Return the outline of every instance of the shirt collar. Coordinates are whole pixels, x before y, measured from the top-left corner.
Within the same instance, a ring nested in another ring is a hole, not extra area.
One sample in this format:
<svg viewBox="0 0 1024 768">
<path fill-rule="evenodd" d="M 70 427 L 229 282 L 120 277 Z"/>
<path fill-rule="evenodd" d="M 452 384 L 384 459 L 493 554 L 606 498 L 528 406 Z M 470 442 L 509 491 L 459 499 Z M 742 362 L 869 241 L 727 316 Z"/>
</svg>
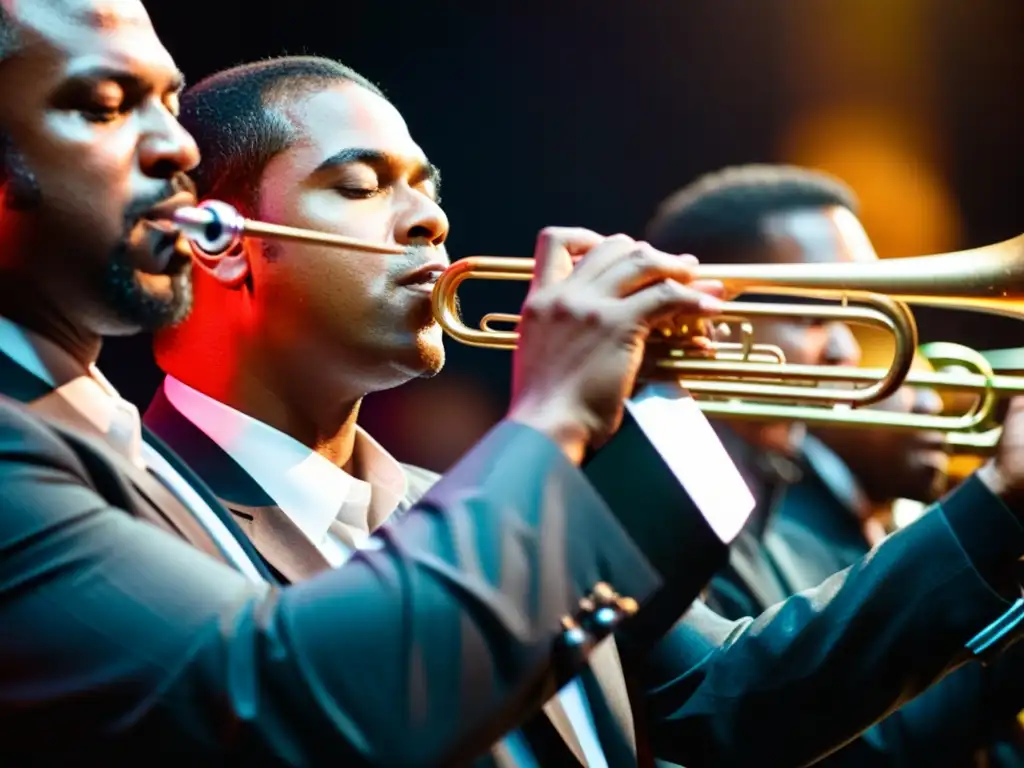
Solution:
<svg viewBox="0 0 1024 768">
<path fill-rule="evenodd" d="M 406 478 L 400 464 L 361 428 L 357 427 L 354 450 L 355 463 L 362 477 L 355 478 L 319 454 L 288 435 L 208 396 L 168 375 L 163 383 L 165 396 L 177 410 L 223 450 L 253 478 L 278 506 L 316 546 L 321 543 L 336 519 L 354 534 L 368 534 L 387 519 L 406 494 Z"/>
<path fill-rule="evenodd" d="M 106 437 L 111 444 L 141 466 L 143 462 L 142 455 L 141 420 L 136 407 L 123 399 L 95 365 L 84 366 L 51 340 L 0 316 L 0 350 L 16 363 L 51 386 L 73 407 Z"/>
<path fill-rule="evenodd" d="M 822 441 L 809 434 L 804 437 L 801 449 L 804 459 L 809 467 L 816 473 L 827 488 L 847 509 L 859 518 L 863 517 L 870 504 L 854 474 L 840 457 Z"/>
</svg>

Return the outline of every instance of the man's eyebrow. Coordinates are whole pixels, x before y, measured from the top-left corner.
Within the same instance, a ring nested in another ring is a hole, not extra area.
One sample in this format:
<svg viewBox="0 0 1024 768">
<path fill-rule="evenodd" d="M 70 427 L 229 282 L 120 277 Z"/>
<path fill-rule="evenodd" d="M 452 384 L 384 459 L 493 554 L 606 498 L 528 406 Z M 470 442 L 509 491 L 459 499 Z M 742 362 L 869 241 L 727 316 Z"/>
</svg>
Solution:
<svg viewBox="0 0 1024 768">
<path fill-rule="evenodd" d="M 433 183 L 434 191 L 434 198 L 436 202 L 440 202 L 441 198 L 441 173 L 440 168 L 432 163 L 428 162 L 425 170 L 427 171 L 426 179 Z"/>
<path fill-rule="evenodd" d="M 358 163 L 380 167 L 396 167 L 402 164 L 399 158 L 387 152 L 365 148 L 346 148 L 334 154 L 323 161 L 317 166 L 313 173 L 320 174 L 350 164 Z M 431 182 L 435 188 L 435 196 L 439 196 L 441 175 L 438 167 L 428 161 L 424 163 L 418 163 L 418 167 L 414 175 L 414 183 L 425 181 Z"/>
<path fill-rule="evenodd" d="M 139 74 L 128 69 L 114 66 L 104 65 L 85 69 L 72 73 L 69 79 L 81 81 L 86 80 L 105 80 L 121 83 L 142 84 L 146 82 L 145 78 Z M 183 71 L 177 70 L 168 78 L 167 89 L 173 92 L 180 92 L 185 89 L 186 81 Z"/>
<path fill-rule="evenodd" d="M 392 158 L 384 152 L 363 148 L 346 148 L 334 154 L 323 161 L 314 169 L 314 175 L 350 164 L 359 163 L 369 165 L 389 165 Z"/>
</svg>

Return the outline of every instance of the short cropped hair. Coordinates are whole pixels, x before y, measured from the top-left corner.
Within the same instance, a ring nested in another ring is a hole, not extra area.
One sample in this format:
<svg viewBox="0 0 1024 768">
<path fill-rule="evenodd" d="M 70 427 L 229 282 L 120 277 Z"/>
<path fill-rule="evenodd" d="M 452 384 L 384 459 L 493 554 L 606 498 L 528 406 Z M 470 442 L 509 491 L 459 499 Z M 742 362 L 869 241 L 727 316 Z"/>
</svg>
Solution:
<svg viewBox="0 0 1024 768">
<path fill-rule="evenodd" d="M 293 56 L 276 58 L 237 66 L 211 75 L 187 90 L 181 97 L 180 122 L 196 139 L 201 155 L 201 163 L 191 174 L 201 198 L 216 198 L 236 206 L 244 216 L 255 216 L 260 178 L 270 160 L 289 147 L 296 138 L 295 130 L 281 109 L 288 103 L 330 83 L 351 82 L 386 99 L 379 86 L 340 62 L 313 56 Z"/>
<path fill-rule="evenodd" d="M 645 239 L 658 249 L 672 253 L 690 253 L 705 261 L 723 262 L 749 258 L 749 251 L 764 243 L 763 221 L 770 215 L 802 209 L 832 206 L 843 207 L 855 213 L 858 207 L 856 196 L 849 186 L 825 173 L 789 165 L 745 165 L 731 167 L 701 177 L 663 200 L 646 230 Z"/>
<path fill-rule="evenodd" d="M 0 4 L 0 66 L 17 51 L 19 44 L 18 28 L 8 11 Z M 6 132 L 0 126 L 0 185 L 5 184 L 7 177 L 6 165 L 9 142 Z"/>
</svg>

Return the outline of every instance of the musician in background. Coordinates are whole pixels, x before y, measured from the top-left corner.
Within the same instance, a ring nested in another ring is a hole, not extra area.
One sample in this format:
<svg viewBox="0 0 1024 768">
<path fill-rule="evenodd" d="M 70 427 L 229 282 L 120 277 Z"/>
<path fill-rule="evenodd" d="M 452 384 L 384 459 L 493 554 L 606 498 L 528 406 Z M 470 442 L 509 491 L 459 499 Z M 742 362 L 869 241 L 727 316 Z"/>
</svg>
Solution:
<svg viewBox="0 0 1024 768">
<path fill-rule="evenodd" d="M 830 574 L 853 565 L 894 528 L 893 507 L 902 500 L 932 505 L 946 488 L 948 462 L 941 433 L 877 428 L 853 429 L 831 426 L 810 427 L 801 447 L 805 467 L 801 481 L 789 487 L 767 527 L 764 546 L 776 556 L 791 589 L 798 591 L 814 586 Z M 1016 714 L 1024 704 L 1024 648 L 1012 648 L 1002 663 L 985 675 L 954 673 L 944 684 L 942 697 L 929 692 L 913 703 L 923 723 L 934 717 L 951 730 L 924 758 L 914 737 L 906 738 L 898 765 L 924 765 L 977 766 L 981 768 L 1017 768 L 1024 764 L 1024 731 Z M 870 408 L 905 414 L 936 414 L 942 412 L 941 398 L 930 389 L 906 387 Z M 946 709 L 950 700 L 959 700 L 960 709 Z M 880 731 L 894 725 L 883 721 Z M 898 742 L 901 738 L 896 730 L 891 739 Z"/>
<path fill-rule="evenodd" d="M 879 532 L 878 513 L 896 496 L 934 502 L 942 490 L 947 457 L 939 448 L 940 436 L 924 432 L 895 433 L 880 429 L 820 429 L 810 438 L 803 423 L 730 421 L 716 419 L 714 425 L 758 500 L 757 510 L 731 550 L 729 566 L 711 583 L 707 603 L 729 618 L 758 615 L 767 608 L 858 562 L 885 536 Z M 647 238 L 658 247 L 696 253 L 707 263 L 805 263 L 874 261 L 877 257 L 857 217 L 854 192 L 835 179 L 812 171 L 786 166 L 741 166 L 709 174 L 665 199 L 648 227 Z M 973 664 L 956 672 L 821 764 L 841 766 L 972 766 L 977 750 L 989 747 L 989 758 L 1005 750 L 996 737 L 1015 726 L 1015 715 L 1024 702 L 1024 650 L 1017 647 L 990 667 Z M 789 362 L 810 365 L 858 365 L 861 350 L 846 324 L 805 319 L 756 321 L 755 342 L 779 345 Z M 935 392 L 905 388 L 875 407 L 903 412 L 937 413 L 942 406 Z M 895 582 L 887 587 L 899 591 L 903 586 Z"/>
<path fill-rule="evenodd" d="M 618 656 L 619 636 L 599 648 L 576 681 L 494 751 L 501 765 L 635 765 L 651 753 L 691 766 L 802 765 L 852 737 L 897 703 L 959 664 L 974 610 L 991 622 L 993 591 L 1018 588 L 974 571 L 1017 557 L 1017 519 L 1007 513 L 979 479 L 932 517 L 908 529 L 868 560 L 804 596 L 777 607 L 756 621 L 728 622 L 698 603 L 650 653 Z M 407 275 L 400 257 L 355 253 L 304 243 L 264 243 L 248 240 L 195 278 L 196 308 L 187 323 L 157 336 L 157 359 L 169 376 L 146 418 L 214 486 L 264 553 L 306 558 L 305 570 L 323 570 L 334 563 L 324 550 L 344 542 L 326 540 L 339 509 L 352 530 L 380 524 L 370 507 L 381 490 L 373 474 L 360 476 L 354 406 L 361 395 L 438 370 L 444 350 L 430 315 L 427 290 L 437 268 Z M 223 198 L 251 218 L 388 242 L 440 244 L 448 227 L 436 198 L 436 177 L 394 106 L 349 70 L 324 59 L 286 58 L 233 68 L 199 83 L 182 98 L 182 120 L 195 136 L 205 159 L 194 174 L 201 196 Z M 975 548 L 958 519 L 969 511 L 972 532 L 1010 530 Z M 917 599 L 916 594 L 938 594 L 962 600 L 963 610 L 945 611 Z M 856 695 L 856 704 L 822 720 L 821 700 Z M 609 275 L 633 272 L 632 244 L 608 268 Z M 319 511 L 316 527 L 295 513 L 311 508 Z M 927 656 L 913 655 L 925 637 L 933 639 Z M 893 581 L 908 585 L 904 594 L 882 588 Z M 626 695 L 624 666 L 638 686 Z M 363 479 L 368 495 L 348 495 Z M 307 475 L 303 471 L 326 461 L 332 466 Z M 256 520 L 275 505 L 274 522 Z M 405 712 L 404 690 L 392 703 Z M 334 425 L 317 434 L 308 425 Z M 881 681 L 865 689 L 864 678 Z"/>
</svg>

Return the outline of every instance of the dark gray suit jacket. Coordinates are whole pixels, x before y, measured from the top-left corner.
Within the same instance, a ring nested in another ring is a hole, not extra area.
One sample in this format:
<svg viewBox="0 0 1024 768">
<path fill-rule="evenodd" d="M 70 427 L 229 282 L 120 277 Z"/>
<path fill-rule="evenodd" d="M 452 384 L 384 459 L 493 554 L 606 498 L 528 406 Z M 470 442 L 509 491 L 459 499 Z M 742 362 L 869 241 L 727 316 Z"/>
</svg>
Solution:
<svg viewBox="0 0 1024 768">
<path fill-rule="evenodd" d="M 601 579 L 642 601 L 658 584 L 655 574 L 580 473 L 545 436 L 514 423 L 501 423 L 384 536 L 382 550 L 359 553 L 343 567 L 286 588 L 255 586 L 229 566 L 188 510 L 161 485 L 118 454 L 57 394 L 0 354 L 0 389 L 30 406 L 0 397 L 0 762 L 12 765 L 144 765 L 174 760 L 199 765 L 438 765 L 468 762 L 541 706 L 583 664 L 578 655 L 563 652 L 561 623 Z M 249 546 L 214 496 L 178 462 L 180 471 Z"/>
<path fill-rule="evenodd" d="M 971 563 L 1012 562 L 1024 539 L 1018 522 L 978 483 L 948 501 L 932 519 L 885 544 L 874 557 L 754 620 L 726 621 L 698 603 L 650 653 L 632 648 L 627 636 L 617 638 L 629 684 L 627 702 L 613 694 L 614 674 L 620 673 L 618 658 L 594 660 L 581 676 L 611 766 L 648 765 L 654 755 L 688 766 L 801 766 L 849 739 L 964 660 L 963 643 L 1007 606 Z M 159 394 L 145 421 L 195 467 L 229 505 L 260 506 L 258 485 Z M 540 716 L 527 721 L 522 729 L 541 766 L 580 766 L 580 758 L 551 718 Z M 992 574 L 993 584 L 1012 592 L 1015 586 Z M 994 536 L 990 539 L 974 535 L 976 524 Z M 508 765 L 499 754 L 482 761 Z M 828 701 L 846 701 L 841 707 L 826 707 Z"/>
</svg>

